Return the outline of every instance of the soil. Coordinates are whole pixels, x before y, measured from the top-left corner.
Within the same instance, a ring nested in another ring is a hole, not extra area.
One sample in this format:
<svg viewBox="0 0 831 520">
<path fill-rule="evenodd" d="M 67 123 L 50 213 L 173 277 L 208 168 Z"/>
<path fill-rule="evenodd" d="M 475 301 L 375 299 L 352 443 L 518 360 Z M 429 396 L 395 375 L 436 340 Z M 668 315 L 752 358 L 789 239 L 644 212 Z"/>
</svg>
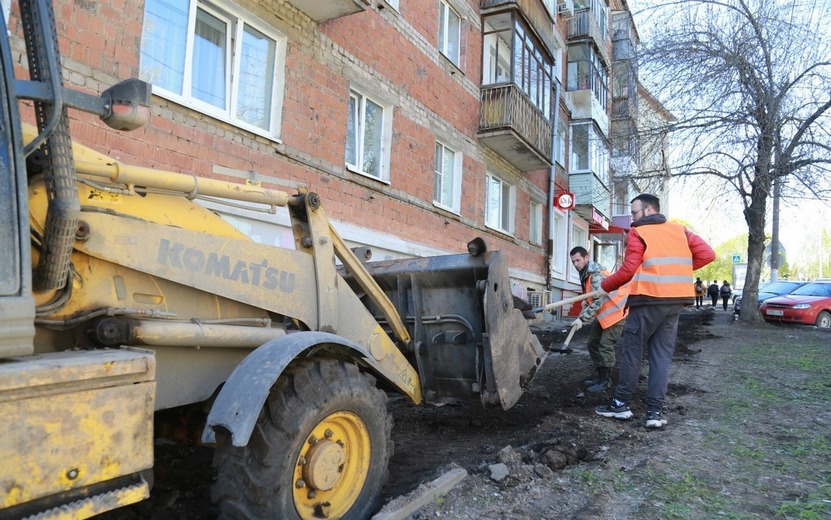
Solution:
<svg viewBox="0 0 831 520">
<path fill-rule="evenodd" d="M 486 409 L 476 402 L 440 407 L 414 406 L 392 395 L 389 406 L 396 424 L 392 432 L 395 450 L 384 495 L 385 510 L 393 509 L 419 492 L 422 485 L 454 467 L 463 467 L 469 475 L 444 496 L 436 499 L 409 517 L 414 520 L 433 518 L 471 519 L 770 518 L 831 518 L 831 333 L 811 327 L 755 326 L 735 321 L 732 312 L 707 307 L 699 311 L 691 308 L 682 314 L 665 409 L 669 423 L 663 430 L 645 429 L 645 404 L 631 402 L 635 417 L 625 422 L 596 416 L 593 408 L 610 400 L 611 390 L 595 396 L 584 391 L 582 381 L 592 374 L 582 329 L 571 342 L 572 354 L 556 353 L 565 339 L 567 322 L 544 322 L 532 328 L 550 353 L 524 396 L 511 410 Z M 210 504 L 211 450 L 166 439 L 157 441 L 155 479 L 151 500 L 112 514 L 107 518 L 214 519 L 218 511 Z"/>
</svg>

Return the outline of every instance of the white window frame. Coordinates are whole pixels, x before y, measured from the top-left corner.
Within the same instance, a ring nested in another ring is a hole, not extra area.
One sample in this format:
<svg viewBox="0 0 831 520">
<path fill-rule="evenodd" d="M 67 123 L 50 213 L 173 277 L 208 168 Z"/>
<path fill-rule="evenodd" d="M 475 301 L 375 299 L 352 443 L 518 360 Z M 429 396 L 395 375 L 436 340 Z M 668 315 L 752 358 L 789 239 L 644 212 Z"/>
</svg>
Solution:
<svg viewBox="0 0 831 520">
<path fill-rule="evenodd" d="M 460 14 L 451 6 L 443 0 L 439 4 L 439 51 L 449 60 L 458 67 L 460 66 L 461 48 L 462 18 Z M 452 30 L 451 23 L 454 19 L 457 25 L 455 31 Z"/>
<path fill-rule="evenodd" d="M 566 270 L 566 252 L 568 248 L 567 229 L 567 217 L 566 213 L 560 210 L 551 208 L 551 219 L 553 231 L 552 238 L 553 243 L 551 267 L 553 273 L 559 275 L 563 280 Z"/>
<path fill-rule="evenodd" d="M 434 205 L 441 208 L 456 214 L 460 214 L 461 208 L 462 164 L 462 153 L 446 145 L 440 141 L 436 141 L 435 146 L 434 169 L 434 194 L 433 201 Z M 442 180 L 450 183 L 451 192 L 449 197 L 445 197 L 443 190 L 439 187 L 443 184 Z M 447 153 L 452 154 L 452 159 L 450 165 L 450 171 L 443 171 L 446 165 L 445 161 L 441 160 Z M 449 176 L 449 180 L 445 178 Z"/>
<path fill-rule="evenodd" d="M 154 84 L 153 93 L 174 102 L 240 128 L 273 140 L 279 140 L 280 136 L 284 86 L 284 75 L 287 37 L 273 27 L 237 5 L 225 0 L 216 0 L 209 2 L 202 0 L 194 0 L 189 3 L 187 32 L 185 49 L 182 92 L 175 92 Z M 271 102 L 268 128 L 263 128 L 237 117 L 239 94 L 240 62 L 242 54 L 243 35 L 246 25 L 274 41 L 274 55 L 272 85 L 270 96 Z M 200 9 L 228 23 L 225 82 L 226 90 L 226 107 L 222 109 L 204 101 L 197 99 L 192 93 L 193 55 L 197 10 Z M 153 83 L 153 73 L 140 69 L 139 77 Z"/>
<path fill-rule="evenodd" d="M 543 245 L 543 203 L 531 199 L 529 207 L 529 242 L 538 245 Z"/>
<path fill-rule="evenodd" d="M 574 247 L 581 246 L 590 251 L 592 246 L 589 243 L 589 238 L 588 227 L 582 223 L 576 220 L 572 220 L 572 237 L 570 250 Z M 579 273 L 574 269 L 570 269 L 568 272 L 568 280 L 579 284 Z"/>
<path fill-rule="evenodd" d="M 348 121 L 347 125 L 357 125 L 354 134 L 357 141 L 354 145 L 356 150 L 360 150 L 357 154 L 357 161 L 351 161 L 349 157 L 345 157 L 345 164 L 349 170 L 382 182 L 389 183 L 391 178 L 389 173 L 392 119 L 392 106 L 364 93 L 354 87 L 350 90 L 349 103 L 355 103 L 357 110 L 355 116 L 357 121 Z M 381 132 L 379 146 L 379 168 L 378 175 L 365 170 L 364 151 L 366 145 L 364 132 L 367 100 L 382 109 L 381 126 Z M 349 132 L 347 132 L 347 141 L 344 152 L 349 152 Z"/>
<path fill-rule="evenodd" d="M 514 185 L 506 181 L 502 178 L 488 171 L 486 175 L 485 200 L 485 226 L 500 232 L 513 236 L 514 232 L 516 200 L 516 189 Z M 492 184 L 494 185 L 498 184 L 500 189 L 498 193 L 492 192 L 491 188 Z M 492 212 L 490 208 L 493 203 L 498 206 L 498 212 Z M 492 195 L 496 195 L 496 200 L 492 200 Z"/>
<path fill-rule="evenodd" d="M 566 144 L 569 139 L 569 126 L 562 120 L 558 120 L 558 128 L 556 129 L 557 137 L 556 143 L 557 145 L 555 152 L 555 161 L 564 168 L 566 167 Z"/>
<path fill-rule="evenodd" d="M 571 139 L 571 160 L 569 166 L 569 173 L 593 173 L 607 187 L 611 188 L 611 181 L 609 171 L 609 148 L 606 140 L 593 122 L 573 122 L 570 129 Z M 581 148 L 575 145 L 576 127 L 587 127 L 587 168 L 579 168 L 578 152 Z"/>
</svg>

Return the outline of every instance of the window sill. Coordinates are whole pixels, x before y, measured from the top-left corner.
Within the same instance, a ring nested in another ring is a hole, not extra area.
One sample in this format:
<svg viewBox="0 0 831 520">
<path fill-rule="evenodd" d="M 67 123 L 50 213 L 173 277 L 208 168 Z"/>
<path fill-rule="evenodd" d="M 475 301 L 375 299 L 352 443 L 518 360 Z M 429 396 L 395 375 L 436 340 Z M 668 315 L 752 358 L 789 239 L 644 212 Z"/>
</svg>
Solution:
<svg viewBox="0 0 831 520">
<path fill-rule="evenodd" d="M 508 231 L 497 228 L 491 226 L 486 223 L 485 226 L 487 229 L 493 231 L 511 239 L 515 239 L 516 238 L 513 234 L 513 232 Z"/>
<path fill-rule="evenodd" d="M 455 209 L 444 205 L 434 200 L 432 205 L 443 212 L 451 213 L 454 217 L 460 217 L 461 215 L 459 209 Z"/>
<path fill-rule="evenodd" d="M 187 99 L 154 86 L 152 94 L 175 104 L 203 115 L 233 126 L 238 129 L 254 134 L 279 144 L 283 144 L 278 133 L 272 133 L 255 126 L 242 121 L 233 119 L 217 111 L 206 110 L 201 106 Z"/>
<path fill-rule="evenodd" d="M 349 172 L 359 175 L 364 178 L 379 183 L 387 185 L 391 185 L 391 182 L 389 180 L 380 178 L 369 174 L 364 172 L 353 166 L 346 164 L 345 167 Z"/>
</svg>

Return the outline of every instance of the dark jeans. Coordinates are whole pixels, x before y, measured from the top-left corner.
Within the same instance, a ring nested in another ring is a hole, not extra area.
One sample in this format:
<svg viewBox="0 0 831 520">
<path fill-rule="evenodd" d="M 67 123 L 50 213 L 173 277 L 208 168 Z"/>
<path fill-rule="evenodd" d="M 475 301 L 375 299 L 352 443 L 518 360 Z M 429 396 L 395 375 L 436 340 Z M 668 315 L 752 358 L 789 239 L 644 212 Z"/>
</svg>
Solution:
<svg viewBox="0 0 831 520">
<path fill-rule="evenodd" d="M 696 307 L 697 309 L 703 306 L 703 296 L 695 296 Z"/>
<path fill-rule="evenodd" d="M 722 297 L 723 303 L 723 309 L 726 311 L 728 308 L 728 302 L 730 297 L 728 296 L 724 296 Z"/>
<path fill-rule="evenodd" d="M 647 382 L 646 402 L 648 410 L 658 410 L 662 408 L 668 385 L 670 364 L 675 349 L 679 315 L 684 306 L 679 304 L 661 304 L 631 307 L 619 342 L 622 350 L 620 364 L 619 381 L 614 397 L 619 401 L 629 404 L 636 389 L 645 346 L 648 350 L 649 368 Z"/>
<path fill-rule="evenodd" d="M 718 298 L 717 294 L 716 296 L 711 296 L 712 304 L 712 305 L 714 308 L 717 304 Z"/>
</svg>

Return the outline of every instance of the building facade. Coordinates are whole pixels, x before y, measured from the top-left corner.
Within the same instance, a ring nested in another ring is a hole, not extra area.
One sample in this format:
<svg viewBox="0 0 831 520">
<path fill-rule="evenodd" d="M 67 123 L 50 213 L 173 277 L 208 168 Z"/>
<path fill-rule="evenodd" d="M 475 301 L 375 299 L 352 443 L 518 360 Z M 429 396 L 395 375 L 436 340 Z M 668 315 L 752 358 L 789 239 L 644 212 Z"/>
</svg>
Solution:
<svg viewBox="0 0 831 520">
<path fill-rule="evenodd" d="M 301 185 L 320 194 L 326 213 L 348 244 L 370 246 L 374 260 L 464 252 L 468 241 L 479 236 L 506 255 L 515 294 L 538 305 L 579 291 L 579 281 L 566 253 L 577 244 L 602 255 L 614 217 L 626 213 L 618 188 L 623 175 L 610 162 L 616 114 L 613 32 L 619 13 L 629 14 L 625 0 L 532 0 L 165 0 L 85 2 L 54 0 L 66 85 L 97 94 L 124 78 L 137 77 L 153 83 L 152 119 L 147 127 L 128 133 L 113 133 L 88 114 L 70 113 L 73 138 L 119 161 L 200 176 L 253 183 L 290 192 Z M 257 209 L 202 201 L 258 241 L 294 247 L 287 213 L 268 214 Z M 16 6 L 12 6 L 9 19 L 21 75 L 27 74 Z M 554 202 L 561 193 L 574 194 L 574 207 L 558 208 Z"/>
</svg>

